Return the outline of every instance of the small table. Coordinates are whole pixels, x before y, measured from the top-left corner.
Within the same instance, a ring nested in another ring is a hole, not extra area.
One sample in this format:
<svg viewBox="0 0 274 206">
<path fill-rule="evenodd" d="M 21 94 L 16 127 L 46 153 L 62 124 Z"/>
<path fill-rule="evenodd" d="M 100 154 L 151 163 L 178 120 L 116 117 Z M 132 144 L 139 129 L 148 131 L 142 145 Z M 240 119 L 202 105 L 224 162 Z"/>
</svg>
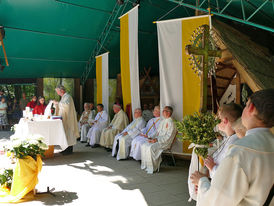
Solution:
<svg viewBox="0 0 274 206">
<path fill-rule="evenodd" d="M 54 147 L 54 145 L 59 145 L 63 151 L 64 150 L 68 147 L 68 144 L 63 125 L 62 120 L 56 119 L 57 120 L 47 119 L 36 119 L 32 121 L 27 119 L 21 118 L 16 128 L 15 135 L 20 137 L 27 137 L 33 135 L 40 135 L 44 137 L 44 141 L 48 146 L 49 144 L 49 150 L 46 151 L 45 154 L 46 157 L 53 157 Z"/>
</svg>

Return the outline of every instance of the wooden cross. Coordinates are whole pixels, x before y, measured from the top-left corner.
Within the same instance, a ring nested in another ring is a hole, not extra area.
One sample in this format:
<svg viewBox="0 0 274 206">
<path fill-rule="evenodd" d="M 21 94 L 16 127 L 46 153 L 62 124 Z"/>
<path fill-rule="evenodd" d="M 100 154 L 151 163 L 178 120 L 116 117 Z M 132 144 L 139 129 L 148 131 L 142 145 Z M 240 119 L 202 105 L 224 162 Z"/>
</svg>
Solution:
<svg viewBox="0 0 274 206">
<path fill-rule="evenodd" d="M 195 47 L 191 45 L 187 45 L 186 48 L 187 55 L 188 54 L 197 55 L 202 56 L 203 63 L 202 82 L 202 97 L 201 112 L 205 113 L 207 110 L 207 100 L 208 74 L 209 70 L 208 65 L 209 61 L 209 57 L 221 57 L 222 52 L 219 50 L 210 50 L 209 44 L 210 42 L 210 38 L 209 40 L 210 35 L 209 30 L 209 26 L 207 25 L 203 25 L 204 29 L 202 37 L 202 47 Z"/>
<path fill-rule="evenodd" d="M 1 25 L 0 28 L 0 46 L 4 47 L 3 48 L 4 57 L 5 57 L 6 66 L 10 66 L 9 65 L 7 57 L 6 52 L 4 45 L 3 38 L 4 40 L 5 33 L 4 29 Z"/>
<path fill-rule="evenodd" d="M 158 94 L 157 89 L 154 84 L 149 74 L 150 74 L 151 70 L 151 65 L 148 70 L 144 67 L 144 73 L 143 77 L 144 75 L 143 81 L 140 85 L 140 89 L 142 89 L 142 87 L 143 87 L 146 80 L 148 80 L 150 85 L 153 89 L 156 94 Z"/>
</svg>

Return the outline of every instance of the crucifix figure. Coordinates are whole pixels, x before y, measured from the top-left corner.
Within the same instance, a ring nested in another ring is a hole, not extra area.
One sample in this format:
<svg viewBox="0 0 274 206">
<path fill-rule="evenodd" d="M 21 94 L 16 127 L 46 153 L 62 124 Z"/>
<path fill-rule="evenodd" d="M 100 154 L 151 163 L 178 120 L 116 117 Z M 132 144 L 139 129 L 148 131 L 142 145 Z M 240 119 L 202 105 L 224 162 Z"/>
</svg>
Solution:
<svg viewBox="0 0 274 206">
<path fill-rule="evenodd" d="M 188 45 L 186 46 L 186 50 L 187 54 L 191 55 L 195 55 L 202 56 L 202 97 L 201 112 L 204 113 L 207 111 L 207 91 L 208 83 L 209 63 L 209 58 L 211 57 L 215 58 L 216 57 L 221 57 L 222 52 L 219 50 L 214 50 L 210 48 L 210 39 L 209 26 L 207 25 L 203 25 L 203 30 L 201 42 L 202 43 L 201 47 L 197 47 L 192 45 Z"/>
</svg>

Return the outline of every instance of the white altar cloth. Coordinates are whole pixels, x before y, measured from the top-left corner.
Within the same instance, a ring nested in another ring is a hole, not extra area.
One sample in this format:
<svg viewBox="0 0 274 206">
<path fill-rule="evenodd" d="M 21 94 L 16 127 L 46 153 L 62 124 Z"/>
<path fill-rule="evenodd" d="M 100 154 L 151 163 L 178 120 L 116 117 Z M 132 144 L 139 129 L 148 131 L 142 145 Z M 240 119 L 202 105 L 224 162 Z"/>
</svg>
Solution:
<svg viewBox="0 0 274 206">
<path fill-rule="evenodd" d="M 63 151 L 64 150 L 68 147 L 68 145 L 67 140 L 64 129 L 63 125 L 62 120 L 58 119 L 54 120 L 48 119 L 45 120 L 37 119 L 33 121 L 24 119 L 25 118 L 21 118 L 17 126 L 16 127 L 15 136 L 22 137 L 26 137 L 32 135 L 40 135 L 45 138 L 44 139 L 45 143 L 48 145 L 59 145 Z"/>
</svg>

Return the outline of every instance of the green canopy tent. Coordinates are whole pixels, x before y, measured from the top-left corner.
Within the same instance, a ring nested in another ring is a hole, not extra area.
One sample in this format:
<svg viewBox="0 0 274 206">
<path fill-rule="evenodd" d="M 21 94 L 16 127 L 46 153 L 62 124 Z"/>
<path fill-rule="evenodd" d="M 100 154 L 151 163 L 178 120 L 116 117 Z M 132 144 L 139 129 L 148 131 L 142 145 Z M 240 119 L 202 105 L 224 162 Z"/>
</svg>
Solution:
<svg viewBox="0 0 274 206">
<path fill-rule="evenodd" d="M 120 53 L 119 22 L 118 17 L 132 8 L 135 0 L 131 1 L 124 0 L 122 5 L 118 4 L 116 0 L 104 0 L 96 1 L 80 0 L 76 1 L 70 0 L 27 0 L 23 1 L 9 0 L 2 0 L 0 3 L 0 25 L 4 26 L 6 34 L 4 41 L 10 66 L 4 68 L 4 72 L 0 72 L 0 79 L 11 78 L 37 78 L 48 77 L 81 78 L 83 84 L 87 78 L 95 78 L 95 66 L 93 61 L 94 55 L 110 50 L 110 69 L 109 74 L 110 78 L 116 78 L 116 74 L 120 72 Z M 144 67 L 152 66 L 152 74 L 158 74 L 158 60 L 157 37 L 156 26 L 151 22 L 161 19 L 168 19 L 191 16 L 195 15 L 195 11 L 206 12 L 209 6 L 214 14 L 213 18 L 218 18 L 225 23 L 228 19 L 242 24 L 246 24 L 259 29 L 265 32 L 273 32 L 274 18 L 273 19 L 274 5 L 273 1 L 249 0 L 236 0 L 232 1 L 224 0 L 190 0 L 186 1 L 166 0 L 141 0 L 139 12 L 139 53 L 140 71 Z M 2 49 L 0 47 L 0 64 L 5 65 Z"/>
</svg>

